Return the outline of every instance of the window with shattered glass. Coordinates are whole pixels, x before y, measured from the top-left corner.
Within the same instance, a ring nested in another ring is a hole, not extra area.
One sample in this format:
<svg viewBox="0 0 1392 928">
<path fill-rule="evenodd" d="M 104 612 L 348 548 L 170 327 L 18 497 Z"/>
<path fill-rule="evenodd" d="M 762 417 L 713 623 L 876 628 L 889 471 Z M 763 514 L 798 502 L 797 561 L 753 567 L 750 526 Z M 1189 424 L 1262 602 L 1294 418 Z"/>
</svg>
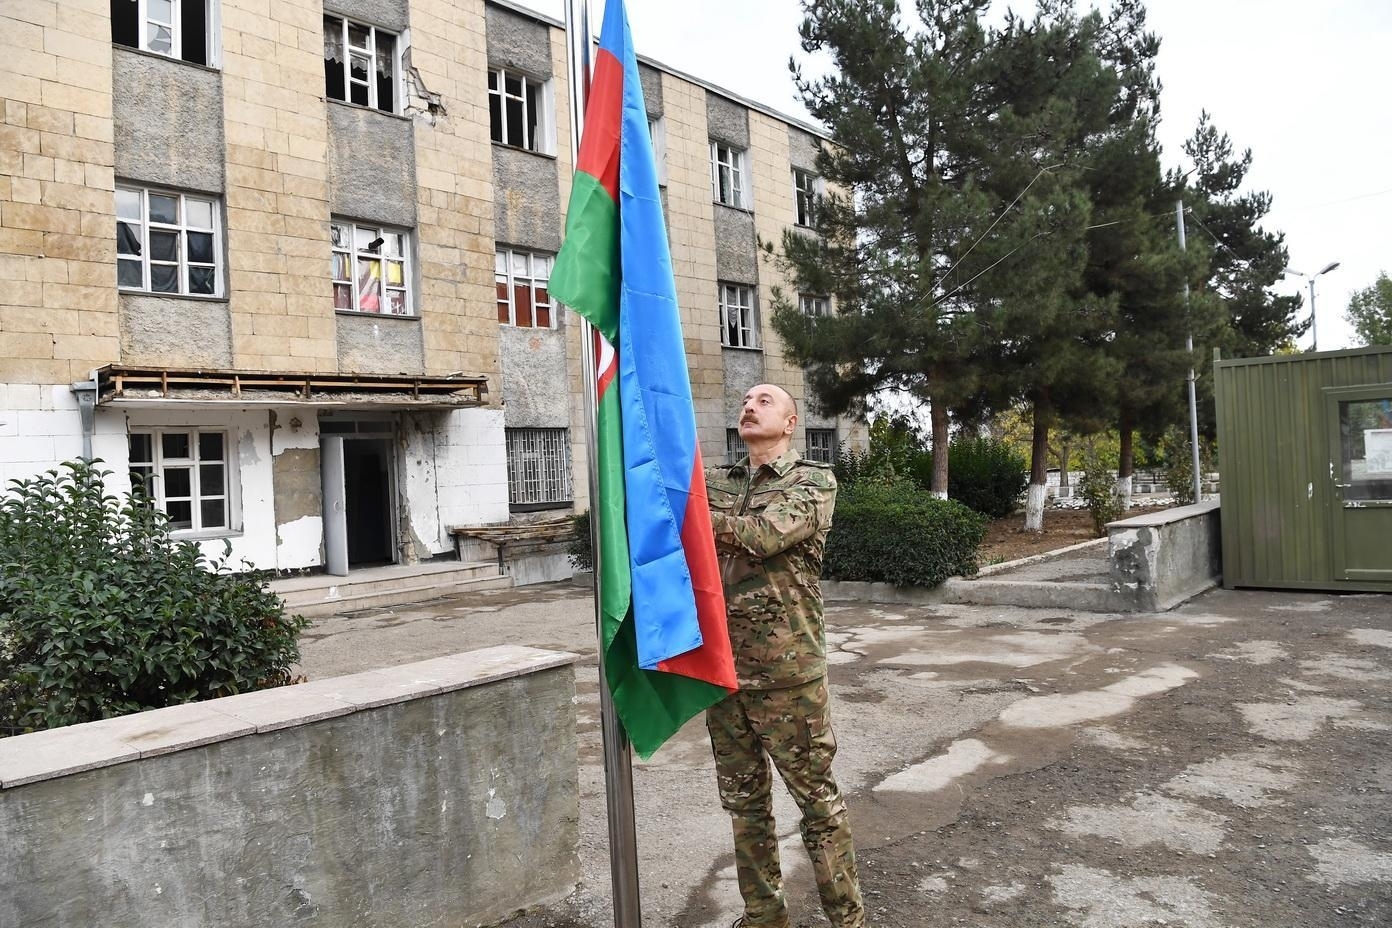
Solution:
<svg viewBox="0 0 1392 928">
<path fill-rule="evenodd" d="M 185 295 L 216 296 L 221 295 L 219 203 L 212 198 L 158 189 L 119 187 L 115 191 L 118 285 L 121 289 Z"/>
<path fill-rule="evenodd" d="M 399 60 L 398 38 L 394 33 L 366 24 L 355 22 L 341 17 L 325 15 L 323 19 L 326 92 L 328 98 L 393 113 L 397 112 Z"/>
<path fill-rule="evenodd" d="M 213 0 L 111 0 L 112 41 L 116 44 L 201 65 L 213 65 L 213 36 L 209 26 L 213 19 Z"/>
</svg>

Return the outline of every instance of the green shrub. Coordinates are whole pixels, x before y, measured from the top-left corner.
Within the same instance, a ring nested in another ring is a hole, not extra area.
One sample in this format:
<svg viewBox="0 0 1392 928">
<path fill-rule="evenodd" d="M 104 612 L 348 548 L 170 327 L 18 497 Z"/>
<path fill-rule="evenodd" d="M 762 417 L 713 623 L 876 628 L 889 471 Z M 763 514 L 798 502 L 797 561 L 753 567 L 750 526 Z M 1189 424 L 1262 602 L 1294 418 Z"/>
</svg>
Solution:
<svg viewBox="0 0 1392 928">
<path fill-rule="evenodd" d="M 280 600 L 267 589 L 264 574 L 233 574 L 228 570 L 229 542 L 222 558 L 207 560 L 194 543 L 170 539 L 166 517 L 139 493 L 121 500 L 103 493 L 103 471 L 86 462 L 71 462 L 42 476 L 12 483 L 0 504 L 0 735 L 60 726 L 291 683 L 291 668 L 299 657 L 297 636 L 308 620 L 285 614 Z"/>
<path fill-rule="evenodd" d="M 956 501 L 935 499 L 909 481 L 890 484 L 862 483 L 840 491 L 824 558 L 823 576 L 829 579 L 886 582 L 899 586 L 933 587 L 952 576 L 973 574 L 977 568 L 977 553 L 986 527 L 984 518 Z"/>
<path fill-rule="evenodd" d="M 1177 427 L 1171 427 L 1162 438 L 1161 447 L 1165 461 L 1165 472 L 1164 477 L 1167 488 L 1182 506 L 1197 502 L 1194 497 L 1192 455 L 1188 431 Z M 1201 436 L 1199 444 L 1201 471 L 1208 472 L 1212 467 L 1212 450 Z"/>
<path fill-rule="evenodd" d="M 902 417 L 881 416 L 870 423 L 868 430 L 868 448 L 864 451 L 855 448 L 847 449 L 843 442 L 833 467 L 839 486 L 850 487 L 864 481 L 890 483 L 914 474 L 920 458 L 924 455 L 922 439 L 909 421 Z"/>
<path fill-rule="evenodd" d="M 1106 525 L 1120 517 L 1123 511 L 1123 501 L 1118 491 L 1117 481 L 1113 475 L 1096 456 L 1089 456 L 1085 461 L 1083 474 L 1078 487 L 1080 496 L 1085 502 L 1092 517 L 1095 535 L 1100 538 L 1106 534 Z"/>
<path fill-rule="evenodd" d="M 590 510 L 573 515 L 574 536 L 567 544 L 567 556 L 573 568 L 582 571 L 593 571 L 593 556 L 590 517 Z"/>
<path fill-rule="evenodd" d="M 1023 455 L 1007 442 L 983 436 L 979 438 L 960 438 L 951 442 L 949 450 L 948 496 L 991 519 L 1008 516 L 1016 510 L 1028 483 L 1029 467 Z M 931 456 L 927 468 L 918 479 L 925 490 L 931 477 Z"/>
</svg>

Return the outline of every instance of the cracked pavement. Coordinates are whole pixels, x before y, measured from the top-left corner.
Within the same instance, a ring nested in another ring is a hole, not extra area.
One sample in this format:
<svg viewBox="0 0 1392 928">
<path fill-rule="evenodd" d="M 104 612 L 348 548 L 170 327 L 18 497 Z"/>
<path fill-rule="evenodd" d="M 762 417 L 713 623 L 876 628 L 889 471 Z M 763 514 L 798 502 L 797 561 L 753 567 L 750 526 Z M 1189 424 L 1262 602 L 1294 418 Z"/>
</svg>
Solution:
<svg viewBox="0 0 1392 928">
<path fill-rule="evenodd" d="M 1080 928 L 1392 925 L 1392 597 L 1214 590 L 1167 614 L 1126 615 L 963 605 L 904 606 L 834 603 L 827 610 L 838 775 L 850 805 L 871 926 L 1076 926 Z M 303 637 L 303 671 L 316 678 L 497 644 L 515 643 L 577 652 L 582 884 L 565 901 L 514 917 L 508 928 L 607 928 L 612 922 L 591 592 L 565 583 L 452 597 L 321 620 Z M 699 717 L 634 772 L 644 922 L 686 928 L 724 928 L 740 913 L 727 818 L 718 805 L 708 743 Z M 824 925 L 790 799 L 774 789 L 791 914 L 798 925 Z"/>
</svg>

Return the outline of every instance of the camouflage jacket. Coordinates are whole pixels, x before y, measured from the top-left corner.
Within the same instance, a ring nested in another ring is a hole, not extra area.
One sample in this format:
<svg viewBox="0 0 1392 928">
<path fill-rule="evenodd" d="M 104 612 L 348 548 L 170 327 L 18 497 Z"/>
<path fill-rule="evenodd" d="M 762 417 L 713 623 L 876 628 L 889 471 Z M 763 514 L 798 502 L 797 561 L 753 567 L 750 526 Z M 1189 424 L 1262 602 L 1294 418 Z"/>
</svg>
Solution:
<svg viewBox="0 0 1392 928">
<path fill-rule="evenodd" d="M 751 689 L 774 689 L 807 682 L 825 674 L 825 643 L 820 575 L 825 541 L 831 525 L 836 493 L 836 481 L 829 466 L 801 459 L 792 449 L 750 474 L 747 458 L 734 466 L 706 468 L 706 477 L 713 527 L 726 598 L 729 628 L 739 686 Z"/>
</svg>

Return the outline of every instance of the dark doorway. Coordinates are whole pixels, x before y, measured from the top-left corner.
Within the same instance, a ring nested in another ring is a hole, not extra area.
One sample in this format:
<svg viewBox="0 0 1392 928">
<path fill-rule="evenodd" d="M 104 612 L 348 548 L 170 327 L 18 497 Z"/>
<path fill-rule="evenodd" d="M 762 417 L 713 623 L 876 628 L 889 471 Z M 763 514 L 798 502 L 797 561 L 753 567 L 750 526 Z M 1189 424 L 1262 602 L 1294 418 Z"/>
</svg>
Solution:
<svg viewBox="0 0 1392 928">
<path fill-rule="evenodd" d="M 392 529 L 392 442 L 388 439 L 344 437 L 344 472 L 348 560 L 351 567 L 393 563 L 395 559 L 395 541 Z"/>
</svg>

